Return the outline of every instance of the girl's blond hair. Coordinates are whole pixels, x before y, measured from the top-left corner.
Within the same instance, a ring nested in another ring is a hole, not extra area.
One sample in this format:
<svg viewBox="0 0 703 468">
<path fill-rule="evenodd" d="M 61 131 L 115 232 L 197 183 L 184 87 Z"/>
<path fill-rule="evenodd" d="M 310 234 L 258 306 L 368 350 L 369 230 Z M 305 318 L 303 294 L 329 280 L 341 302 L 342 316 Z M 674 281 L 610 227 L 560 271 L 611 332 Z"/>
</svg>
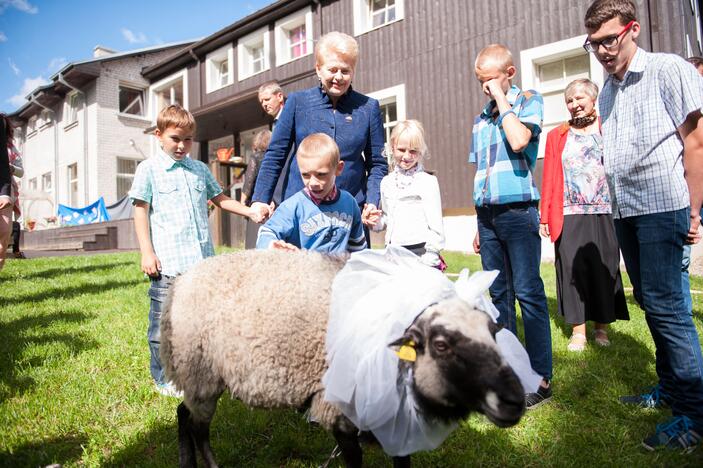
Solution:
<svg viewBox="0 0 703 468">
<path fill-rule="evenodd" d="M 409 138 L 411 149 L 419 151 L 421 157 L 424 157 L 427 153 L 427 146 L 424 134 L 424 127 L 418 120 L 410 119 L 398 123 L 391 132 L 390 141 L 391 150 L 395 148 L 397 142 L 401 135 L 406 134 Z"/>
</svg>

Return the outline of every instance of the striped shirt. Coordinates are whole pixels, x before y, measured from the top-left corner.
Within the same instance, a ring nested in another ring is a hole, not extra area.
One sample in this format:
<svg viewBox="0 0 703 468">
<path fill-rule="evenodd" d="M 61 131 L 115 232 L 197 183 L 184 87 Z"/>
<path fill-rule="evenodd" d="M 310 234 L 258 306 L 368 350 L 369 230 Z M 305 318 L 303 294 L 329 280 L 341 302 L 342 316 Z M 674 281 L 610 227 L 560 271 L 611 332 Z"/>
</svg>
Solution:
<svg viewBox="0 0 703 468">
<path fill-rule="evenodd" d="M 129 195 L 133 203 L 138 200 L 150 203 L 149 216 L 150 234 L 155 253 L 161 263 L 163 275 L 172 276 L 183 273 L 200 260 L 215 254 L 209 230 L 207 201 L 222 193 L 221 188 L 205 164 L 187 157 L 179 161 L 174 160 L 159 148 L 154 156 L 143 161 L 138 165 Z"/>
<path fill-rule="evenodd" d="M 473 128 L 469 163 L 478 164 L 474 180 L 473 200 L 476 206 L 504 204 L 539 200 L 539 193 L 532 176 L 537 157 L 543 114 L 543 97 L 535 91 L 529 91 L 529 98 L 516 86 L 512 85 L 506 96 L 520 122 L 532 128 L 532 135 L 526 148 L 520 153 L 513 152 L 507 140 L 499 118 L 495 117 L 494 100 L 488 103 L 481 114 L 476 117 Z"/>
<path fill-rule="evenodd" d="M 677 129 L 684 123 L 688 115 L 703 106 L 703 81 L 696 69 L 680 57 L 670 54 L 650 53 L 638 48 L 622 81 L 612 75 L 607 78 L 599 99 L 604 145 L 604 165 L 610 189 L 614 217 L 619 218 L 677 210 L 689 206 L 690 202 L 683 166 L 683 144 Z"/>
</svg>

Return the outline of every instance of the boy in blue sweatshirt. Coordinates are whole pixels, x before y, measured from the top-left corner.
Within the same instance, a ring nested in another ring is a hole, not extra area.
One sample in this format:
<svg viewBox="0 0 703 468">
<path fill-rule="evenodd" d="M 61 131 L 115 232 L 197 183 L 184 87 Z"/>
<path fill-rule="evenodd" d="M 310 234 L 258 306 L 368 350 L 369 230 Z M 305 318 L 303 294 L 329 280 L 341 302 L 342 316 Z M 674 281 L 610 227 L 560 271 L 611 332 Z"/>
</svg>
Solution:
<svg viewBox="0 0 703 468">
<path fill-rule="evenodd" d="M 361 215 L 357 202 L 351 194 L 336 187 L 335 180 L 342 172 L 345 163 L 340 160 L 339 149 L 334 140 L 326 134 L 317 133 L 308 136 L 301 143 L 297 153 L 297 163 L 303 180 L 304 188 L 283 202 L 275 211 L 272 217 L 260 228 L 256 245 L 258 249 L 272 248 L 290 250 L 304 249 L 333 254 L 359 251 L 366 248 L 366 241 L 361 220 Z"/>
</svg>

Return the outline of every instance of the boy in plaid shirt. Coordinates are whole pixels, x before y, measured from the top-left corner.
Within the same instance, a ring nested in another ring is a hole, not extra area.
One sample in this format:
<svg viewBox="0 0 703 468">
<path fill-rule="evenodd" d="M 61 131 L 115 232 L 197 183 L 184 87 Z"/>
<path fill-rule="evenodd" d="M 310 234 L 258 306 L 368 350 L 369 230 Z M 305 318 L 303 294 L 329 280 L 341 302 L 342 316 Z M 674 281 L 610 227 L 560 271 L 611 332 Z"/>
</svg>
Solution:
<svg viewBox="0 0 703 468">
<path fill-rule="evenodd" d="M 511 83 L 517 72 L 510 52 L 504 45 L 492 44 L 480 51 L 475 62 L 475 73 L 483 91 L 490 100 L 483 111 L 475 118 L 469 162 L 477 165 L 474 183 L 474 201 L 476 209 L 478 229 L 474 242 L 474 250 L 480 254 L 484 270 L 499 270 L 499 275 L 489 290 L 493 301 L 500 313 L 499 322 L 517 336 L 515 298 L 519 302 L 525 330 L 525 345 L 533 369 L 544 378 L 538 391 L 526 394 L 526 408 L 535 408 L 551 398 L 552 358 L 550 324 L 544 287 L 540 275 L 541 245 L 537 207 L 539 200 L 539 194 L 532 175 L 536 162 L 543 115 L 543 98 L 535 91 L 522 91 Z"/>
<path fill-rule="evenodd" d="M 134 220 L 141 253 L 141 270 L 151 278 L 148 339 L 151 356 L 150 370 L 158 392 L 167 396 L 180 396 L 180 392 L 164 379 L 164 372 L 159 355 L 161 310 L 168 288 L 176 276 L 184 272 L 200 260 L 215 255 L 208 224 L 208 199 L 224 210 L 250 218 L 257 223 L 263 221 L 256 212 L 225 195 L 206 165 L 189 157 L 195 126 L 194 117 L 179 105 L 172 105 L 163 109 L 158 116 L 155 134 L 160 143 L 155 155 L 139 164 L 129 195 L 134 205 Z"/>
</svg>

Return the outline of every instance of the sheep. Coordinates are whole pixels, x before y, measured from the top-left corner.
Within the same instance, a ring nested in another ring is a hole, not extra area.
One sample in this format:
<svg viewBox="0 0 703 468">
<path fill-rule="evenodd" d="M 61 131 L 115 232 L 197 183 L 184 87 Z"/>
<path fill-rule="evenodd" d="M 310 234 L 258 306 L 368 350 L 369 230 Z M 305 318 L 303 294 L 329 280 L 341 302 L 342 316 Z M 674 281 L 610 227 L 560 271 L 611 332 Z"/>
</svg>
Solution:
<svg viewBox="0 0 703 468">
<path fill-rule="evenodd" d="M 346 261 L 312 252 L 242 251 L 208 258 L 175 280 L 167 299 L 161 321 L 161 355 L 167 376 L 185 395 L 177 410 L 180 467 L 197 467 L 195 446 L 208 467 L 217 467 L 209 442 L 209 428 L 220 395 L 226 390 L 247 405 L 260 408 L 309 408 L 311 418 L 332 433 L 339 447 L 346 466 L 361 467 L 362 457 L 357 428 L 338 406 L 325 400 L 323 378 L 327 368 L 325 341 L 333 280 Z M 427 307 L 397 341 L 388 345 L 397 349 L 413 340 L 417 354 L 416 361 L 399 361 L 399 366 L 412 367 L 415 376 L 412 388 L 419 411 L 426 420 L 450 424 L 464 419 L 473 411 L 485 414 L 498 427 L 508 427 L 518 423 L 524 411 L 524 390 L 517 376 L 505 362 L 496 346 L 495 337 L 498 328 L 487 314 L 456 298 L 450 298 Z M 410 455 L 393 456 L 394 467 L 410 466 Z"/>
</svg>

